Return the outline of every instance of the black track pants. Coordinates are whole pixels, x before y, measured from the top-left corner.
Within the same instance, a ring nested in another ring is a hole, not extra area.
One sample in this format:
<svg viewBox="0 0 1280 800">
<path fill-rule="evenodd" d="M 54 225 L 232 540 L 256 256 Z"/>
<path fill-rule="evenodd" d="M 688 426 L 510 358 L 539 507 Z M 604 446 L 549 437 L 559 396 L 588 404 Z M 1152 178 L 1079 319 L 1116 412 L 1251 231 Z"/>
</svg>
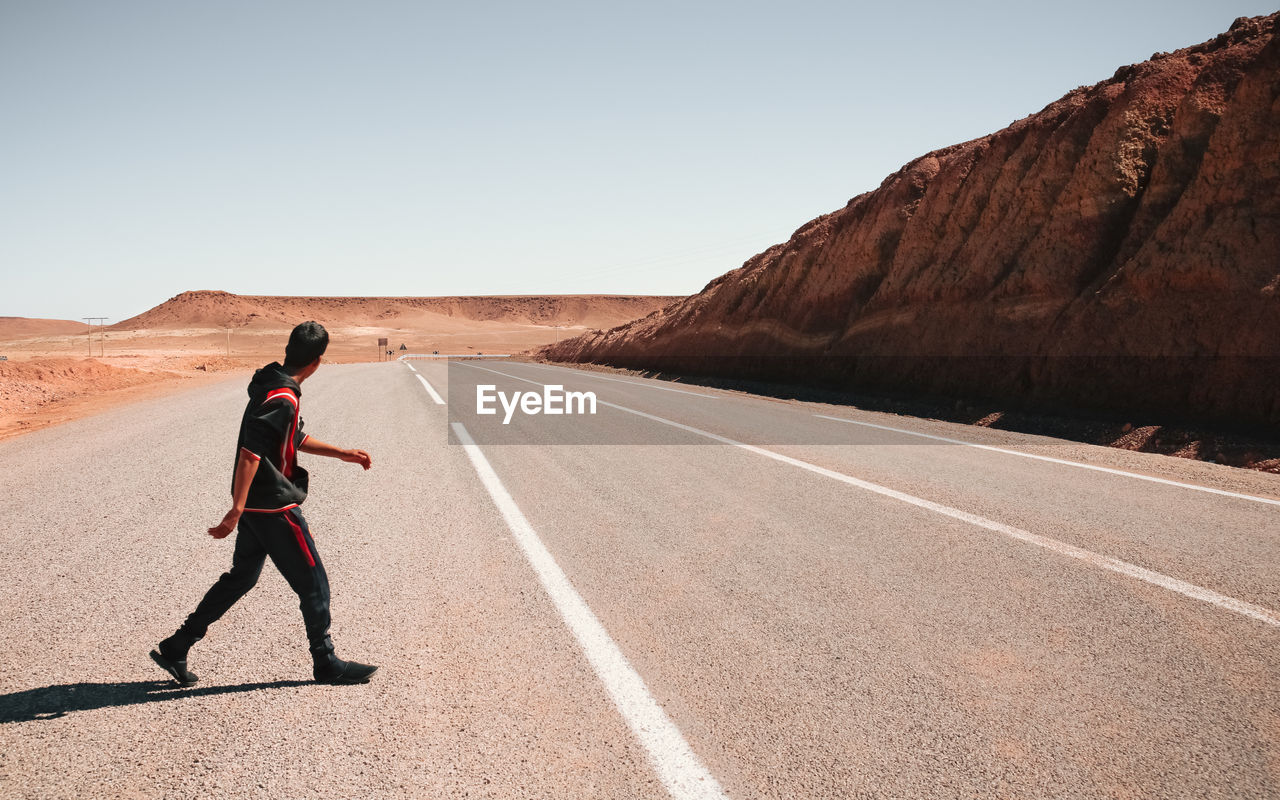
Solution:
<svg viewBox="0 0 1280 800">
<path fill-rule="evenodd" d="M 206 634 L 209 625 L 218 619 L 255 585 L 268 555 L 298 597 L 313 660 L 317 666 L 324 666 L 335 660 L 334 647 L 330 638 L 329 583 L 306 522 L 298 508 L 278 513 L 245 512 L 240 519 L 231 569 L 222 575 L 207 593 L 173 638 L 172 644 L 183 652 Z"/>
</svg>

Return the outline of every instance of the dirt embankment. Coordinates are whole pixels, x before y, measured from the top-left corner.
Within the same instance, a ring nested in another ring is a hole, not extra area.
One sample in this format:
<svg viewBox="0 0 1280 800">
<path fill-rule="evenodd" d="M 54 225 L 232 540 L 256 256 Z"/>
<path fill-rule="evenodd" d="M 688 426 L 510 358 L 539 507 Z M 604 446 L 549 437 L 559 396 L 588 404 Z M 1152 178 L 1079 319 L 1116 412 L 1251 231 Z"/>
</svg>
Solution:
<svg viewBox="0 0 1280 800">
<path fill-rule="evenodd" d="M 1276 16 L 1237 20 L 1229 31 L 1203 44 L 1120 69 L 1108 81 L 1075 90 L 1039 112 L 989 136 L 926 154 L 839 210 L 803 225 L 789 241 L 763 252 L 683 301 L 629 324 L 544 346 L 540 358 L 697 375 L 762 380 L 854 391 L 902 391 L 998 401 L 1009 407 L 1096 409 L 1265 428 L 1280 426 L 1280 132 L 1280 44 Z"/>
<path fill-rule="evenodd" d="M 218 373 L 247 369 L 247 364 L 227 358 L 175 357 L 161 359 L 134 357 L 117 357 L 108 359 L 55 357 L 23 361 L 0 361 L 0 439 L 88 415 L 111 406 L 148 396 L 160 390 L 192 385 L 192 381 L 216 379 Z"/>
</svg>

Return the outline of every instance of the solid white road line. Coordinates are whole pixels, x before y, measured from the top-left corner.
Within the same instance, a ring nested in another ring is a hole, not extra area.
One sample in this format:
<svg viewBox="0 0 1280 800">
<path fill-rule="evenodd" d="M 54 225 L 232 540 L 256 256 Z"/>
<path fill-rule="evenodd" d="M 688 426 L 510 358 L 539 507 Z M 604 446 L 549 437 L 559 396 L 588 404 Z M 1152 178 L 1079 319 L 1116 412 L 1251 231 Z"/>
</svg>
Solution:
<svg viewBox="0 0 1280 800">
<path fill-rule="evenodd" d="M 654 699 L 641 678 L 550 554 L 462 423 L 454 422 L 452 427 L 484 485 L 542 584 L 621 714 L 646 751 L 652 764 L 670 795 L 679 800 L 726 798 L 724 792 L 687 743 L 677 727 Z"/>
<path fill-rule="evenodd" d="M 601 380 L 621 383 L 639 387 L 676 393 L 709 399 L 721 399 L 717 396 L 654 385 L 646 383 L 602 376 L 591 372 L 569 368 L 523 362 L 517 362 L 526 366 L 543 369 L 568 371 L 580 376 Z"/>
<path fill-rule="evenodd" d="M 426 379 L 421 374 L 417 374 L 415 369 L 415 375 L 432 398 L 437 405 L 445 405 L 445 401 L 441 397 Z"/>
<path fill-rule="evenodd" d="M 759 447 L 643 412 L 599 400 L 600 405 L 607 406 L 726 444 L 732 445 L 777 461 L 853 486 L 885 496 L 1007 536 L 1101 568 L 1131 577 L 1260 621 L 1280 628 L 1280 614 L 1270 609 L 1250 603 L 1114 558 L 914 496 Z M 466 365 L 518 380 L 541 385 L 535 381 L 475 365 Z"/>
<path fill-rule="evenodd" d="M 1167 485 L 1255 502 L 1280 506 L 1280 500 L 1244 494 L 1166 479 L 1079 462 L 970 442 L 958 439 L 922 433 L 904 429 L 814 413 L 815 417 L 894 432 L 1006 454 L 1132 478 Z"/>
<path fill-rule="evenodd" d="M 416 373 L 417 372 L 416 368 L 413 367 L 411 363 L 405 362 L 406 366 L 412 371 Z"/>
</svg>

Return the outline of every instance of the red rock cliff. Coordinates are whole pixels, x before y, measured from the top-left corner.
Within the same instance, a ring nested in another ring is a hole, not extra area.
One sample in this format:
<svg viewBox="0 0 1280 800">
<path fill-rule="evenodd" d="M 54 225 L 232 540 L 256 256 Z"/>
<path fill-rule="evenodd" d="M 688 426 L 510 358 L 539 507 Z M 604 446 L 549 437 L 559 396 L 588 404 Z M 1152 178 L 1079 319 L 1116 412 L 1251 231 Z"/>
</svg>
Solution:
<svg viewBox="0 0 1280 800">
<path fill-rule="evenodd" d="M 557 343 L 539 352 L 548 359 L 856 388 L 903 389 L 1050 404 L 1161 412 L 1235 422 L 1280 424 L 1280 154 L 1280 44 L 1275 35 L 1278 15 L 1237 21 L 1213 41 L 1120 69 L 1107 81 L 1072 92 L 1043 110 L 992 135 L 924 155 L 841 209 L 800 227 L 788 242 L 769 249 L 712 282 L 700 293 L 627 325 Z"/>
</svg>

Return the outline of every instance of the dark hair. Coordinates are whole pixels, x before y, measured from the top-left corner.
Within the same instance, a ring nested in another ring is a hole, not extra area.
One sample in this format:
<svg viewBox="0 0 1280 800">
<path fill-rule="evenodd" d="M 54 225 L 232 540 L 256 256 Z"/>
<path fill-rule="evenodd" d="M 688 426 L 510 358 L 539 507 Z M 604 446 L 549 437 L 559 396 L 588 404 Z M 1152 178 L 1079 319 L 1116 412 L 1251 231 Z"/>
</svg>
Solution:
<svg viewBox="0 0 1280 800">
<path fill-rule="evenodd" d="M 285 353 L 284 368 L 289 369 L 301 369 L 316 360 L 326 351 L 329 340 L 328 333 L 322 325 L 313 321 L 307 321 L 296 326 L 291 332 Z"/>
</svg>

